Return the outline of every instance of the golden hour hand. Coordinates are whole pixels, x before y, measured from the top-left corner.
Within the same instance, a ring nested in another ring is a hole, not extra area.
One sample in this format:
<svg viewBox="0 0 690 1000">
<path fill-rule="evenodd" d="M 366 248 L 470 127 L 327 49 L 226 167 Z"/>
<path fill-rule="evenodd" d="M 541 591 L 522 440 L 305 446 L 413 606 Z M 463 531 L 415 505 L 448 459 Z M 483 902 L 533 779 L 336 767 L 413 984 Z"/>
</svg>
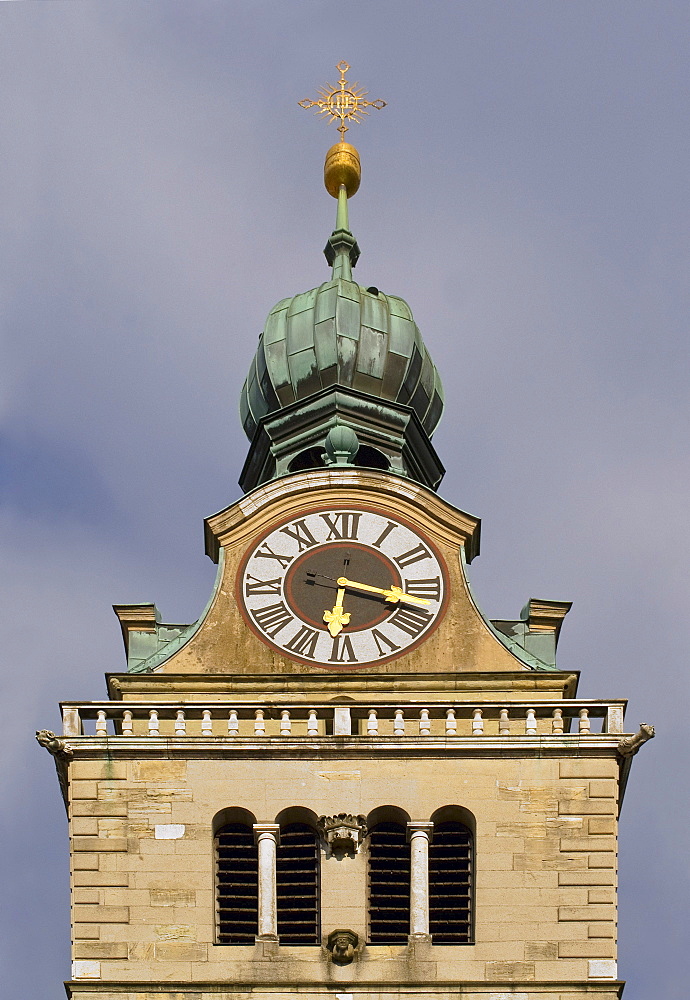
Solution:
<svg viewBox="0 0 690 1000">
<path fill-rule="evenodd" d="M 333 638 L 339 635 L 345 625 L 349 624 L 351 616 L 350 613 L 344 612 L 343 605 L 345 591 L 344 587 L 339 587 L 336 597 L 336 601 L 332 610 L 324 610 L 323 621 L 328 625 L 328 630 Z"/>
<path fill-rule="evenodd" d="M 393 585 L 388 589 L 379 588 L 350 580 L 344 577 L 340 577 L 336 581 L 339 587 L 346 588 L 352 588 L 371 593 L 383 595 L 385 600 L 390 603 L 397 603 L 401 601 L 411 603 L 425 605 L 429 605 L 430 601 L 407 594 L 399 587 Z"/>
</svg>

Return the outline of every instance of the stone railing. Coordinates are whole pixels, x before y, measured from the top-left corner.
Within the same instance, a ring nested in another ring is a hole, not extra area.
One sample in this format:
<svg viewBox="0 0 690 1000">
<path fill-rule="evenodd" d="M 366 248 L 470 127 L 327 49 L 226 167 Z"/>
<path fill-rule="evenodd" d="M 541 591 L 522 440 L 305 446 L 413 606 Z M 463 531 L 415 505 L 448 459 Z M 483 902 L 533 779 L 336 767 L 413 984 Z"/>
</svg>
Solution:
<svg viewBox="0 0 690 1000">
<path fill-rule="evenodd" d="M 249 738 L 323 738 L 345 736 L 386 739 L 423 738 L 581 736 L 623 733 L 625 702 L 566 700 L 518 702 L 446 703 L 403 703 L 371 699 L 360 703 L 315 703 L 310 706 L 245 702 L 182 703 L 100 702 L 62 704 L 63 736 L 182 738 L 186 737 Z"/>
</svg>

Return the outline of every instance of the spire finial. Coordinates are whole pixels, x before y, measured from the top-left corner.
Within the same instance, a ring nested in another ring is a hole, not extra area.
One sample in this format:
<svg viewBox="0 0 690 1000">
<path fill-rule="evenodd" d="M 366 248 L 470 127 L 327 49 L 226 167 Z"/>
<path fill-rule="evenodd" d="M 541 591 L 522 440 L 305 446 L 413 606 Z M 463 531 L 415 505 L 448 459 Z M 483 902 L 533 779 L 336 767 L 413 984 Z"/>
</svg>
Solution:
<svg viewBox="0 0 690 1000">
<path fill-rule="evenodd" d="M 341 133 L 341 142 L 345 141 L 344 137 L 349 128 L 344 122 L 351 121 L 359 123 L 362 116 L 369 113 L 367 108 L 372 107 L 379 110 L 386 106 L 386 102 L 381 100 L 370 101 L 364 100 L 369 92 L 360 87 L 358 83 L 349 84 L 345 75 L 350 70 L 350 65 L 344 60 L 335 65 L 341 76 L 336 87 L 328 83 L 318 90 L 322 100 L 313 101 L 307 98 L 297 103 L 304 109 L 317 108 L 316 115 L 327 115 L 328 122 L 341 120 L 337 130 Z"/>
</svg>

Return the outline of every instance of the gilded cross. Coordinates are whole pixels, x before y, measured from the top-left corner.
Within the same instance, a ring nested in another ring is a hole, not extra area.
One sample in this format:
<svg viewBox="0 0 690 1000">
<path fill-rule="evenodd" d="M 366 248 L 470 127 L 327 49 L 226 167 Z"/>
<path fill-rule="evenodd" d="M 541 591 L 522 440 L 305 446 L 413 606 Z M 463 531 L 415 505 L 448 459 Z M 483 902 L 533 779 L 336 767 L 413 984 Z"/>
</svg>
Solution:
<svg viewBox="0 0 690 1000">
<path fill-rule="evenodd" d="M 306 99 L 298 102 L 300 107 L 306 109 L 317 108 L 316 115 L 326 115 L 328 122 L 340 120 L 340 124 L 337 129 L 340 133 L 342 142 L 348 129 L 347 121 L 361 122 L 361 116 L 369 114 L 367 108 L 372 107 L 379 110 L 386 106 L 386 102 L 381 100 L 369 101 L 365 99 L 368 93 L 356 83 L 349 84 L 345 75 L 351 68 L 347 62 L 341 61 L 335 66 L 341 75 L 337 86 L 327 84 L 319 90 L 321 100 L 313 101 Z"/>
</svg>

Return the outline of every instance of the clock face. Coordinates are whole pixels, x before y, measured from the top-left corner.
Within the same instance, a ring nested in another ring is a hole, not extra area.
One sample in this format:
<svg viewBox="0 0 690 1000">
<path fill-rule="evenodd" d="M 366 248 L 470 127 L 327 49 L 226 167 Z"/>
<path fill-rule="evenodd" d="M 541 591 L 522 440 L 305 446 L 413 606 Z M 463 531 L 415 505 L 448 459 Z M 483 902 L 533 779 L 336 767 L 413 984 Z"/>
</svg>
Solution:
<svg viewBox="0 0 690 1000">
<path fill-rule="evenodd" d="M 416 646 L 434 630 L 445 608 L 448 593 L 447 574 L 441 557 L 428 539 L 400 519 L 354 507 L 313 511 L 275 526 L 250 549 L 238 573 L 237 600 L 249 625 L 267 643 L 291 659 L 337 668 L 384 662 Z"/>
</svg>

